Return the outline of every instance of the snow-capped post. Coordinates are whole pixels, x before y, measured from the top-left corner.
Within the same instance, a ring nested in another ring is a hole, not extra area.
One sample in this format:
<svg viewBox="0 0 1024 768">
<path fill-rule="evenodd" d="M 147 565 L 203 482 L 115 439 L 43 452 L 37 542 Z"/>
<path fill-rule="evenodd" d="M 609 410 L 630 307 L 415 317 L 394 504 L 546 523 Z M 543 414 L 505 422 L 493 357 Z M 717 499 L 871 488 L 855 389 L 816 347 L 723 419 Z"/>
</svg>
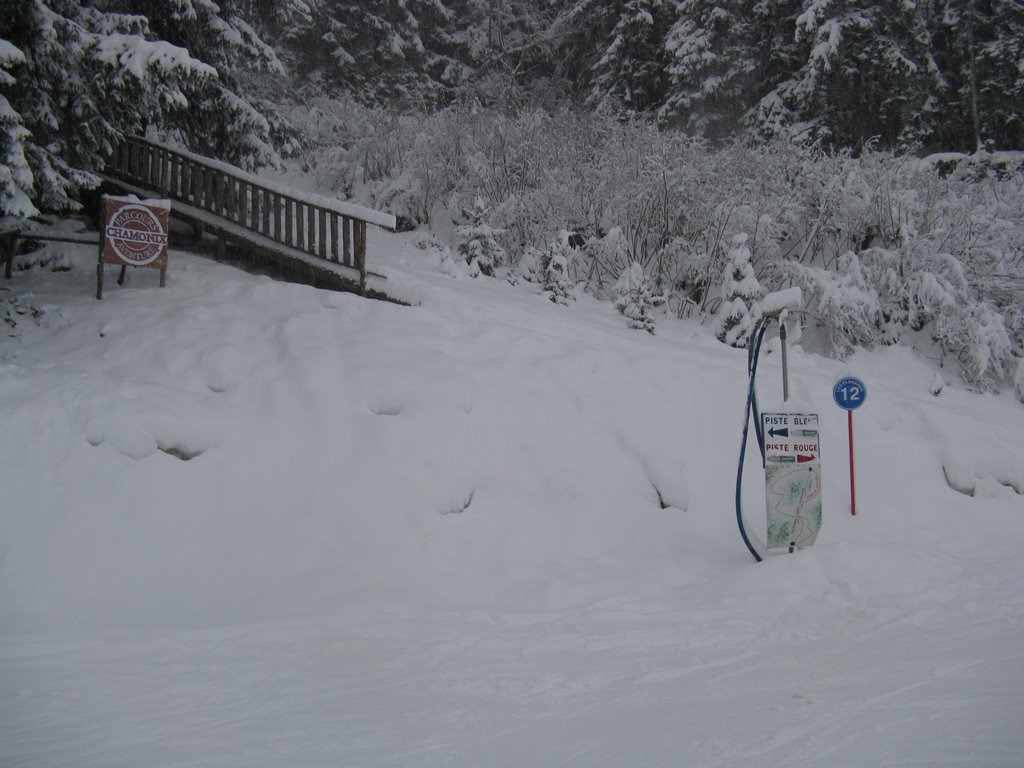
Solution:
<svg viewBox="0 0 1024 768">
<path fill-rule="evenodd" d="M 845 377 L 836 382 L 833 388 L 833 398 L 838 406 L 848 412 L 848 432 L 851 504 L 851 515 L 856 515 L 855 476 L 853 428 L 853 411 L 861 406 L 866 399 L 866 387 L 863 381 L 854 377 Z"/>
<path fill-rule="evenodd" d="M 160 287 L 165 287 L 168 246 L 170 200 L 141 200 L 134 196 L 122 197 L 104 196 L 104 216 L 97 265 L 97 299 L 102 299 L 104 263 L 122 266 L 118 283 L 123 284 L 127 266 L 156 268 L 160 270 Z"/>
<path fill-rule="evenodd" d="M 792 552 L 815 543 L 822 521 L 822 483 L 821 476 L 819 418 L 817 412 L 784 412 L 761 413 L 761 435 L 764 452 L 766 489 L 767 548 L 787 548 Z M 783 403 L 789 400 L 786 318 L 790 310 L 799 310 L 802 304 L 802 290 L 796 286 L 767 295 L 761 304 L 762 322 L 765 326 L 773 320 L 778 323 L 782 354 Z"/>
</svg>

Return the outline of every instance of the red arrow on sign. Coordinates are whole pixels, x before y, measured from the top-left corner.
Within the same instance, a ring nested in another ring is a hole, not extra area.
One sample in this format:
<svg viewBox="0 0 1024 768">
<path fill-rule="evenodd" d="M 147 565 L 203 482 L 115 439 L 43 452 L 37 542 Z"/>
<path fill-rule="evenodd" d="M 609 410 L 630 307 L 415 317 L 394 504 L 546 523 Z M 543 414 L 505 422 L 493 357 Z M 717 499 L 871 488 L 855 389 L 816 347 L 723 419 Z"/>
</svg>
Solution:
<svg viewBox="0 0 1024 768">
<path fill-rule="evenodd" d="M 813 461 L 816 457 L 813 455 L 797 455 L 797 463 L 805 463 Z"/>
</svg>

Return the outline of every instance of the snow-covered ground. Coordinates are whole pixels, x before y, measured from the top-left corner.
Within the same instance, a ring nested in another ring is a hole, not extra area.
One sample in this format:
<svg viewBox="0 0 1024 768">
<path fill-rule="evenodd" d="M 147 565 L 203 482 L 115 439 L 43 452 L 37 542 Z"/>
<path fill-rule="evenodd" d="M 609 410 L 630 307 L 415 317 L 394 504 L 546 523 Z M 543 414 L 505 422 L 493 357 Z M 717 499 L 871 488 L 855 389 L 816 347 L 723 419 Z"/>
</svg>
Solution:
<svg viewBox="0 0 1024 768">
<path fill-rule="evenodd" d="M 791 350 L 794 398 L 821 414 L 825 513 L 817 546 L 754 564 L 738 534 L 732 501 L 745 391 L 746 352 L 724 347 L 701 325 L 662 319 L 656 336 L 628 329 L 611 306 L 583 296 L 569 309 L 491 279 L 453 279 L 400 236 L 371 233 L 369 258 L 421 304 L 404 307 L 272 281 L 183 252 L 172 252 L 167 289 L 158 289 L 156 273 L 139 271 L 95 301 L 93 255 L 88 247 L 50 245 L 63 272 L 37 265 L 0 287 L 0 464 L 0 764 L 8 768 L 206 766 L 1020 766 L 1024 757 L 1024 407 L 1011 396 L 972 395 L 952 382 L 933 397 L 935 370 L 904 348 L 857 354 L 845 364 Z M 846 416 L 831 401 L 832 383 L 847 372 L 865 379 L 870 396 L 856 416 L 858 516 L 849 515 Z M 749 516 L 763 526 L 763 473 L 751 449 L 744 497 Z M 777 352 L 761 359 L 761 401 L 781 400 Z"/>
</svg>

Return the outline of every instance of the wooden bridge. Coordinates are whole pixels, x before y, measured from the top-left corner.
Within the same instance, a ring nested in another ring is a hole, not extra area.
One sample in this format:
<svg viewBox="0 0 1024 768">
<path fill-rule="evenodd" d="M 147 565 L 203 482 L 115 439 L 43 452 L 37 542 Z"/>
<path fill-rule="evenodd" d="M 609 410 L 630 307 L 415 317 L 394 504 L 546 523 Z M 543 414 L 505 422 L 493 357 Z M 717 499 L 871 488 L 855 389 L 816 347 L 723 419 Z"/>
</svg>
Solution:
<svg viewBox="0 0 1024 768">
<path fill-rule="evenodd" d="M 388 299 L 384 277 L 367 269 L 366 234 L 368 225 L 394 230 L 396 221 L 393 215 L 320 196 L 288 189 L 224 163 L 133 136 L 123 141 L 111 158 L 103 178 L 106 183 L 143 198 L 158 197 L 172 200 L 171 215 L 191 224 L 196 230 L 216 236 L 218 254 L 223 257 L 227 248 L 249 255 L 255 263 L 269 264 L 291 278 L 318 286 L 350 291 L 377 298 Z"/>
</svg>

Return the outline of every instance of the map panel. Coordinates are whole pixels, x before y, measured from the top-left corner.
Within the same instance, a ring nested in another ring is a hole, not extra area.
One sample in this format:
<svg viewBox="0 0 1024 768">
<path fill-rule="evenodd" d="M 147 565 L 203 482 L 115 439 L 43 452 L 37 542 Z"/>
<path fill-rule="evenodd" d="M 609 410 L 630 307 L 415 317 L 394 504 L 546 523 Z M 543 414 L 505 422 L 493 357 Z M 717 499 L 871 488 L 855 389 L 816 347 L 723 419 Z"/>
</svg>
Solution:
<svg viewBox="0 0 1024 768">
<path fill-rule="evenodd" d="M 822 506 L 819 435 L 817 414 L 799 413 L 762 413 L 762 423 L 765 446 L 766 504 L 767 522 L 767 547 L 772 548 L 794 547 L 799 548 L 813 545 L 821 528 Z"/>
</svg>

